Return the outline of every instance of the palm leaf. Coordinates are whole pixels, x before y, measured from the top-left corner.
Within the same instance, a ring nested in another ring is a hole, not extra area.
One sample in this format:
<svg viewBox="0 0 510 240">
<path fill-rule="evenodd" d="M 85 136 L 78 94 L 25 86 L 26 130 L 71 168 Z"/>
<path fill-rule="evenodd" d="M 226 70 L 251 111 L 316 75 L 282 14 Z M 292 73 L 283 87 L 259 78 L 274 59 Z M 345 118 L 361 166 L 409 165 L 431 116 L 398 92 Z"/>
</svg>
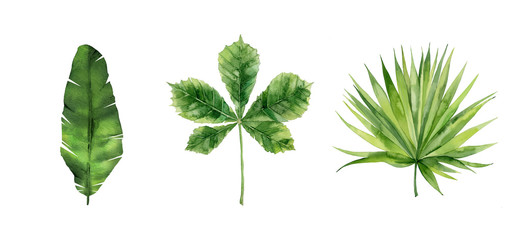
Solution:
<svg viewBox="0 0 510 240">
<path fill-rule="evenodd" d="M 106 62 L 100 53 L 92 47 L 87 45 L 81 45 L 78 50 L 73 61 L 71 73 L 65 89 L 62 123 L 62 140 L 61 155 L 73 174 L 77 190 L 87 197 L 87 206 L 89 202 L 89 197 L 97 192 L 120 159 L 123 152 L 122 145 L 122 131 L 111 83 L 107 81 L 108 77 Z"/>
<path fill-rule="evenodd" d="M 376 101 L 349 75 L 353 81 L 359 99 L 347 92 L 346 103 L 349 110 L 371 134 L 357 128 L 340 117 L 347 127 L 370 144 L 384 151 L 381 152 L 355 152 L 337 148 L 344 153 L 361 158 L 350 162 L 340 168 L 358 163 L 385 162 L 396 167 L 415 165 L 414 176 L 414 193 L 418 196 L 416 180 L 418 170 L 428 183 L 441 194 L 435 175 L 451 179 L 456 179 L 448 174 L 458 172 L 445 165 L 472 171 L 470 167 L 484 167 L 489 165 L 458 160 L 484 150 L 494 144 L 490 144 L 475 146 L 461 146 L 471 137 L 495 119 L 490 120 L 460 132 L 485 104 L 494 98 L 494 94 L 489 95 L 472 104 L 461 112 L 456 113 L 460 105 L 474 85 L 476 77 L 460 95 L 453 101 L 465 69 L 465 65 L 452 83 L 448 87 L 448 80 L 453 53 L 453 49 L 446 59 L 447 49 L 439 56 L 439 50 L 432 57 L 430 47 L 427 51 L 422 53 L 417 70 L 412 51 L 409 70 L 402 48 L 402 65 L 399 64 L 394 52 L 396 84 L 394 82 L 381 57 L 382 73 L 385 85 L 385 89 L 377 82 L 376 78 L 365 65 Z"/>
<path fill-rule="evenodd" d="M 362 154 L 367 156 L 364 158 L 349 162 L 337 170 L 337 172 L 343 168 L 350 165 L 362 163 L 372 163 L 381 162 L 386 163 L 392 166 L 401 168 L 410 166 L 416 162 L 414 160 L 406 156 L 399 154 L 394 154 L 387 152 L 375 152 L 367 153 L 369 152 Z M 350 152 L 352 156 L 354 152 Z M 355 154 L 361 155 L 359 152 Z M 344 149 L 340 151 L 345 151 Z"/>
</svg>

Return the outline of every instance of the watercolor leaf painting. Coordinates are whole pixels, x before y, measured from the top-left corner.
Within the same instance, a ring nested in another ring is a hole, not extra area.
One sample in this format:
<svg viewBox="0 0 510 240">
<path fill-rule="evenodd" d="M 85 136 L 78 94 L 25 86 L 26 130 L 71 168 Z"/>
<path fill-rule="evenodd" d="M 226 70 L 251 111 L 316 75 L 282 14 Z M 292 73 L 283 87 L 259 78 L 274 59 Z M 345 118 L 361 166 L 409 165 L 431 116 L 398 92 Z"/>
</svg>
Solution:
<svg viewBox="0 0 510 240">
<path fill-rule="evenodd" d="M 243 150 L 242 127 L 268 152 L 276 153 L 294 150 L 293 139 L 289 130 L 283 123 L 301 117 L 308 107 L 309 103 L 311 84 L 303 80 L 297 75 L 290 73 L 282 73 L 276 76 L 262 93 L 256 99 L 244 116 L 245 108 L 255 84 L 260 62 L 257 50 L 244 42 L 241 36 L 238 41 L 229 46 L 225 47 L 223 51 L 219 53 L 219 72 L 234 105 L 234 109 L 229 106 L 221 95 L 213 88 L 203 81 L 192 78 L 173 84 L 168 83 L 172 88 L 172 104 L 183 118 L 199 123 L 218 124 L 224 124 L 213 126 L 202 126 L 195 129 L 189 138 L 186 150 L 204 154 L 208 154 L 219 145 L 229 132 L 237 126 L 239 131 L 241 166 L 241 189 L 240 204 L 244 204 L 244 167 Z"/>
<path fill-rule="evenodd" d="M 66 86 L 64 98 L 64 107 L 62 119 L 62 140 L 61 155 L 74 176 L 76 188 L 79 192 L 86 196 L 88 206 L 90 196 L 96 193 L 121 158 L 123 152 L 122 143 L 123 134 L 114 97 L 111 83 L 107 81 L 108 75 L 106 62 L 100 52 L 88 45 L 82 45 L 78 49 L 72 64 L 72 69 Z"/>
<path fill-rule="evenodd" d="M 379 84 L 368 68 L 367 69 L 371 85 L 376 97 L 376 101 L 351 77 L 354 82 L 354 87 L 361 100 L 348 92 L 346 98 L 350 105 L 345 103 L 348 108 L 371 134 L 365 132 L 350 124 L 340 117 L 347 127 L 366 141 L 384 151 L 372 152 L 355 152 L 337 148 L 344 153 L 361 158 L 343 165 L 339 170 L 352 164 L 382 162 L 401 168 L 414 165 L 414 194 L 418 195 L 416 180 L 418 170 L 427 182 L 436 190 L 442 194 L 436 179 L 436 175 L 455 180 L 450 174 L 458 172 L 448 166 L 472 171 L 472 168 L 484 167 L 490 165 L 465 161 L 464 158 L 484 150 L 495 143 L 475 146 L 462 146 L 467 140 L 495 119 L 490 120 L 461 132 L 466 125 L 485 104 L 494 98 L 494 93 L 487 96 L 472 104 L 456 114 L 459 106 L 473 86 L 478 76 L 474 78 L 464 91 L 454 100 L 454 96 L 457 90 L 465 69 L 465 65 L 447 89 L 448 78 L 453 50 L 442 67 L 447 51 L 446 48 L 438 62 L 438 52 L 432 64 L 430 47 L 426 55 L 422 54 L 418 70 L 411 53 L 411 65 L 409 71 L 402 51 L 402 65 L 399 64 L 395 53 L 396 87 L 381 58 L 385 89 Z"/>
</svg>

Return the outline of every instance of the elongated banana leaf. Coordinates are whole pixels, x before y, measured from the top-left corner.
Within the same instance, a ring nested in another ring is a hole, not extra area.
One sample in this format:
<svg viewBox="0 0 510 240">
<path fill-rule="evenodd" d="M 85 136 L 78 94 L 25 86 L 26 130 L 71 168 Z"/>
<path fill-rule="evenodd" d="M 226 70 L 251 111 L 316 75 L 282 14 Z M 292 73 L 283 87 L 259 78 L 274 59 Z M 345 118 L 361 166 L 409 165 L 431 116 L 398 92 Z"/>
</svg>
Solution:
<svg viewBox="0 0 510 240">
<path fill-rule="evenodd" d="M 87 196 L 87 204 L 89 204 L 89 197 L 97 192 L 120 159 L 123 152 L 122 145 L 122 139 L 123 135 L 111 83 L 107 81 L 108 77 L 106 62 L 99 51 L 88 45 L 82 45 L 78 49 L 72 64 L 72 69 L 66 86 L 64 98 L 64 107 L 62 121 L 62 141 L 61 154 L 66 164 L 73 173 L 77 191 Z"/>
</svg>

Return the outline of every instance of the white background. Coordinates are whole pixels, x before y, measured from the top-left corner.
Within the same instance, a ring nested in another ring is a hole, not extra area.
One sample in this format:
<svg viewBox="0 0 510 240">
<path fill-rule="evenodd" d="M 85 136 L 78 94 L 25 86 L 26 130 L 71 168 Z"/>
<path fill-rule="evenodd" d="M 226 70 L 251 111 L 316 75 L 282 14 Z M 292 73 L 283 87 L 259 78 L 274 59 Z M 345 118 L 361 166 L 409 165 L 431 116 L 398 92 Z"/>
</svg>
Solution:
<svg viewBox="0 0 510 240">
<path fill-rule="evenodd" d="M 297 1 L 192 1 L 172 2 L 145 1 L 139 4 L 129 1 L 3 1 L 0 5 L 0 189 L 0 239 L 448 239 L 509 239 L 510 178 L 507 140 L 509 115 L 508 69 L 509 65 L 508 5 L 501 1 L 472 1 L 315 1 L 308 3 Z M 458 182 L 442 178 L 438 180 L 444 196 L 437 193 L 420 176 L 418 182 L 419 197 L 414 197 L 412 184 L 413 168 L 397 169 L 384 164 L 355 165 L 335 174 L 337 168 L 355 158 L 334 150 L 332 146 L 358 151 L 375 149 L 351 132 L 335 115 L 337 110 L 354 124 L 361 127 L 342 102 L 345 89 L 353 91 L 350 73 L 369 91 L 369 82 L 363 63 L 367 64 L 381 81 L 379 54 L 384 58 L 393 77 L 393 48 L 413 48 L 416 54 L 430 43 L 434 50 L 448 45 L 455 48 L 451 73 L 456 75 L 465 62 L 469 62 L 461 86 L 461 90 L 480 72 L 480 77 L 461 108 L 497 90 L 497 98 L 482 109 L 469 125 L 477 124 L 497 116 L 497 120 L 473 137 L 467 144 L 500 143 L 495 146 L 466 160 L 495 164 L 474 174 L 466 171 L 456 175 Z M 279 72 L 294 72 L 307 81 L 314 82 L 309 109 L 302 118 L 287 123 L 295 140 L 295 150 L 276 155 L 265 152 L 245 131 L 245 207 L 238 204 L 240 188 L 239 143 L 236 129 L 208 156 L 184 151 L 189 134 L 199 125 L 179 117 L 171 105 L 170 88 L 166 83 L 193 77 L 204 80 L 214 87 L 231 103 L 217 69 L 217 55 L 225 46 L 237 40 L 240 35 L 259 51 L 261 66 L 250 103 Z M 64 90 L 76 49 L 80 44 L 90 44 L 100 51 L 106 59 L 124 131 L 124 156 L 98 193 L 92 196 L 90 206 L 85 206 L 86 198 L 75 190 L 72 175 L 59 154 Z"/>
</svg>

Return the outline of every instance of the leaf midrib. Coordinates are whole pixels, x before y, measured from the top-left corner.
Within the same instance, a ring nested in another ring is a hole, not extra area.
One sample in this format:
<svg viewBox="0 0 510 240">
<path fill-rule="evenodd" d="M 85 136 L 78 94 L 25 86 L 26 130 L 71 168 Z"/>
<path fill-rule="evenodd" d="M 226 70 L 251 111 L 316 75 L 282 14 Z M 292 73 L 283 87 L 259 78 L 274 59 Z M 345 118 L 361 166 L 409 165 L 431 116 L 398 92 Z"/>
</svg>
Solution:
<svg viewBox="0 0 510 240">
<path fill-rule="evenodd" d="M 237 120 L 237 118 L 233 118 L 232 116 L 226 114 L 222 111 L 221 111 L 214 106 L 205 102 L 198 98 L 179 88 L 175 88 L 175 89 L 180 91 L 186 94 L 186 96 L 190 96 L 194 98 L 197 101 L 207 106 L 208 106 L 221 114 L 233 120 Z"/>
<path fill-rule="evenodd" d="M 282 147 L 282 143 L 279 141 L 275 140 L 268 135 L 261 131 L 253 127 L 243 123 L 242 125 L 251 129 L 260 133 L 269 139 L 270 139 L 275 142 L 279 144 L 280 149 L 285 149 L 283 148 Z M 258 122 L 256 121 L 245 121 L 248 122 Z"/>
<path fill-rule="evenodd" d="M 273 107 L 278 104 L 279 104 L 284 101 L 288 101 L 289 99 L 293 97 L 299 93 L 302 93 L 306 88 L 312 84 L 309 84 L 302 87 L 300 87 L 293 93 L 284 98 L 277 101 L 270 105 L 264 106 L 262 106 L 260 110 L 257 110 L 257 112 L 264 112 L 264 113 L 266 112 L 262 110 L 264 109 L 269 109 L 274 112 L 277 113 L 271 108 Z M 244 120 L 245 118 L 248 114 L 244 116 L 243 119 Z M 298 106 L 299 108 L 303 109 L 305 109 L 299 106 Z M 295 112 L 291 110 L 294 114 Z M 251 122 L 255 122 L 257 121 L 253 121 Z M 260 99 L 261 101 L 263 100 L 261 99 Z M 281 122 L 279 121 L 278 121 L 276 122 Z M 248 112 L 249 114 L 249 109 Z M 278 114 L 280 115 L 279 112 Z M 271 118 L 269 115 L 268 116 Z M 289 108 L 288 110 L 290 110 Z M 267 113 L 266 114 L 267 116 Z"/>
<path fill-rule="evenodd" d="M 210 138 L 212 136 L 216 136 L 223 132 L 227 131 L 228 129 L 229 128 L 225 128 L 212 134 L 208 135 L 204 137 L 200 136 L 196 136 L 197 138 L 202 139 Z M 206 140 L 204 140 L 199 143 L 191 145 L 188 145 L 194 147 L 204 142 Z M 234 123 L 233 124 L 229 124 L 231 125 L 235 125 L 231 127 L 234 128 L 237 123 Z M 226 127 L 229 126 L 230 125 L 223 125 L 221 125 Z"/>
<path fill-rule="evenodd" d="M 93 128 L 93 119 L 94 121 L 93 114 L 92 103 L 93 95 L 92 90 L 91 67 L 94 62 L 91 61 L 90 57 L 88 58 L 89 62 L 87 71 L 88 85 L 87 91 L 88 93 L 88 101 L 89 105 L 88 114 L 88 140 L 87 145 L 88 143 L 87 149 L 88 153 L 87 164 L 86 177 L 87 177 L 86 181 L 87 187 L 87 205 L 88 203 L 88 198 L 91 194 L 92 189 L 91 186 L 91 164 L 92 142 L 92 138 L 94 133 Z"/>
</svg>

